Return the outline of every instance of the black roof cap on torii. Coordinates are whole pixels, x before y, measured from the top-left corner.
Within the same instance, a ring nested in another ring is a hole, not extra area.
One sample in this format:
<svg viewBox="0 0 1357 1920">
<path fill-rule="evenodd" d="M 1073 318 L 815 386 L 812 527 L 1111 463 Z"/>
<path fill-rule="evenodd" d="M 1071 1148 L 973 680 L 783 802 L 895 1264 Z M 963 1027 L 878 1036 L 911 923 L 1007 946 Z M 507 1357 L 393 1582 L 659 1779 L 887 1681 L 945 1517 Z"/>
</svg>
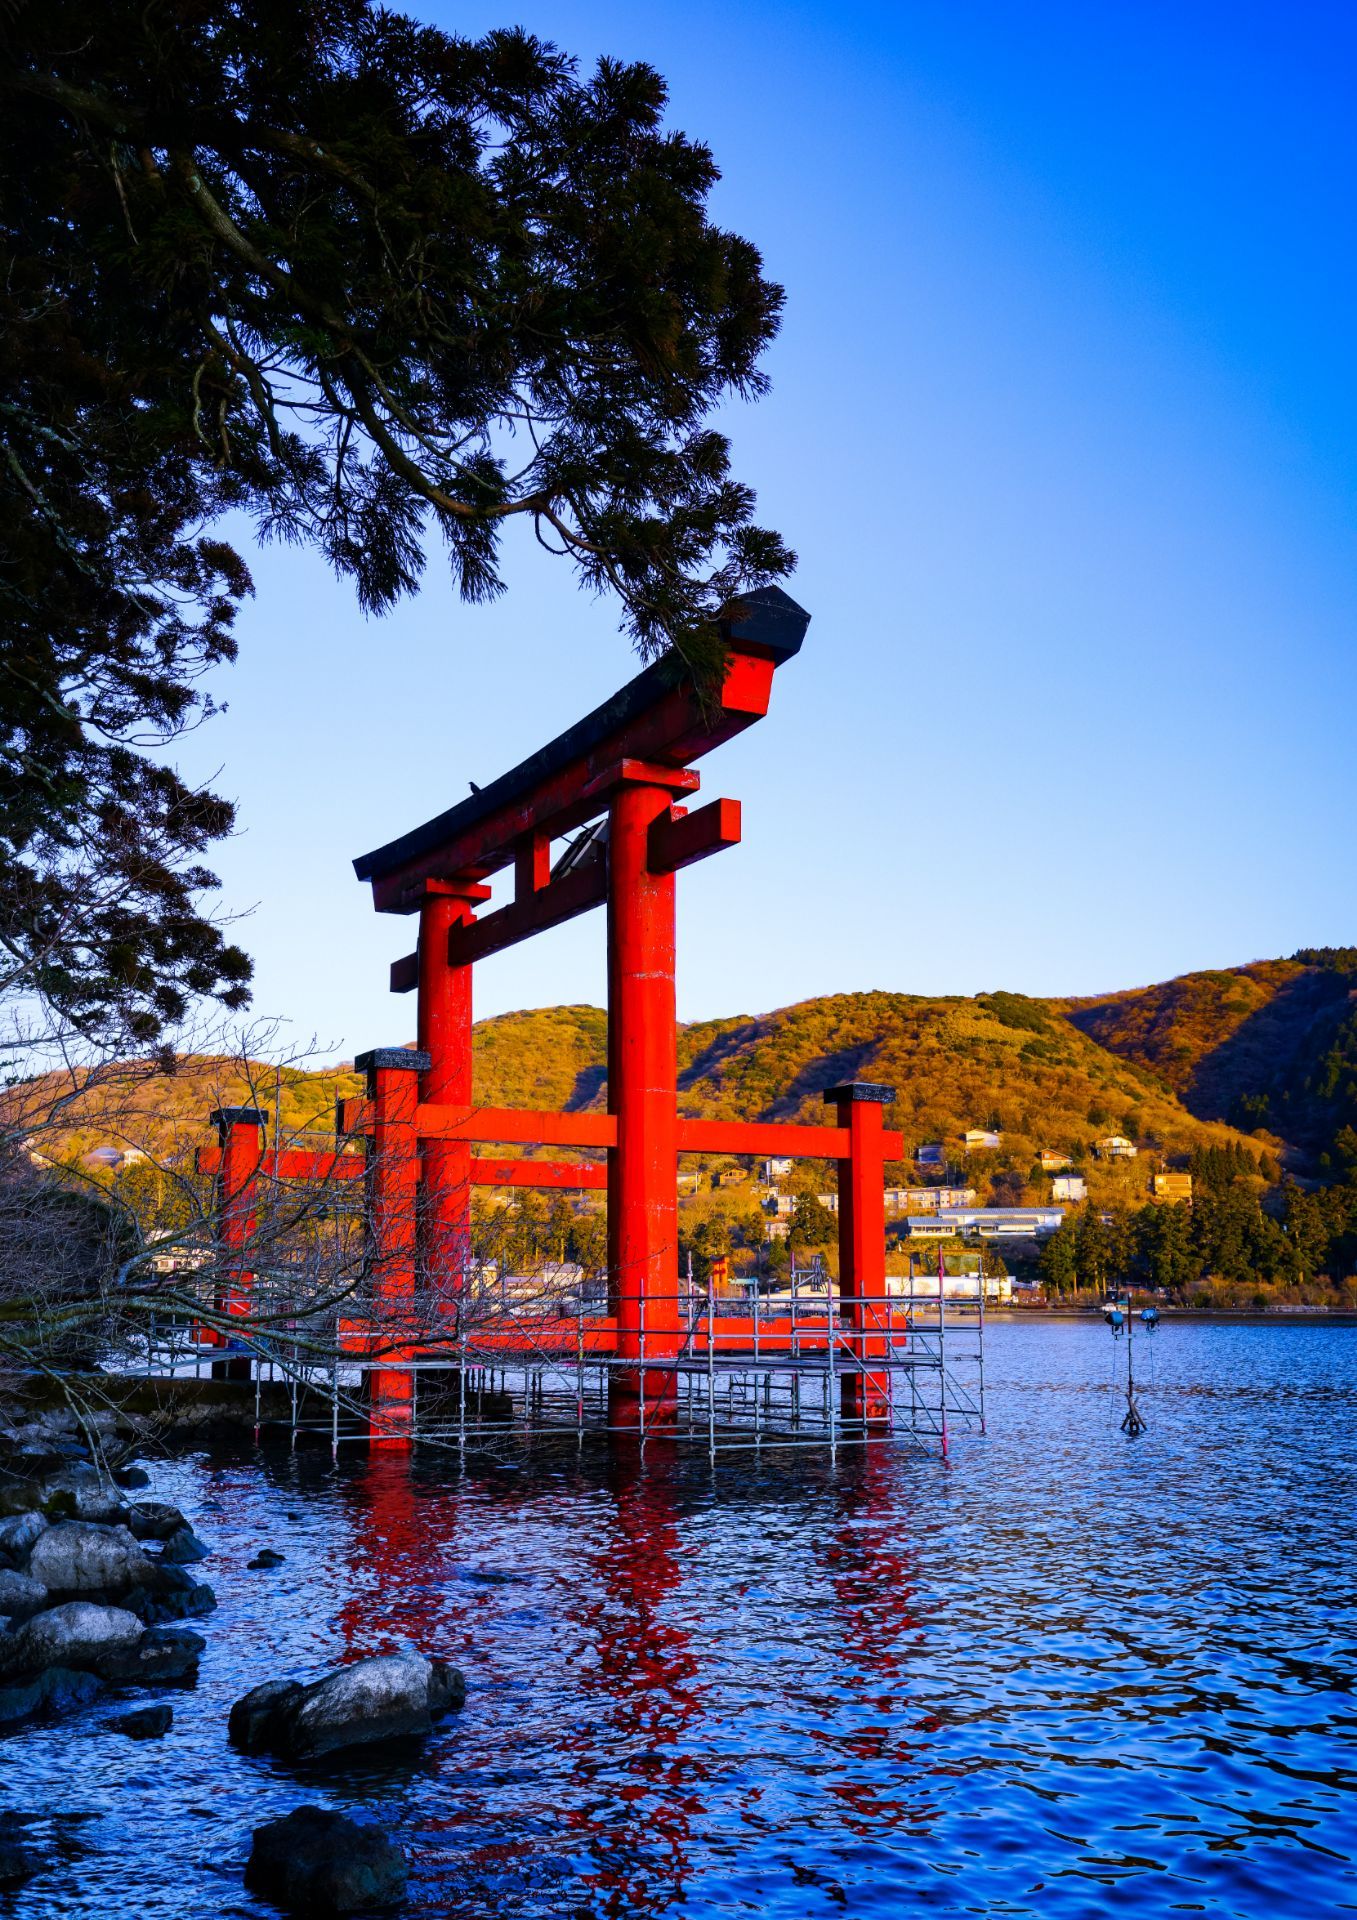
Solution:
<svg viewBox="0 0 1357 1920">
<path fill-rule="evenodd" d="M 377 850 L 354 859 L 353 866 L 359 880 L 370 880 L 402 866 L 483 820 L 531 786 L 582 758 L 681 682 L 689 670 L 681 655 L 671 649 L 656 659 L 609 699 L 523 762 L 445 812 Z M 728 646 L 757 648 L 779 664 L 799 652 L 811 617 L 781 587 L 767 586 L 737 597 L 723 609 L 717 620 Z"/>
</svg>

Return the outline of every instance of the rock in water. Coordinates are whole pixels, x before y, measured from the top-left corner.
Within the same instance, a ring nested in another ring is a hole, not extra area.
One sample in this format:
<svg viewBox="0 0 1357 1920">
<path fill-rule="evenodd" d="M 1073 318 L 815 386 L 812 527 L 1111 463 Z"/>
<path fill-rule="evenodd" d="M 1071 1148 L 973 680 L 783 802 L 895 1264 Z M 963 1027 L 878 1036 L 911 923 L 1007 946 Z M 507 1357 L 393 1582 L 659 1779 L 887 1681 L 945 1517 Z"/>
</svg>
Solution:
<svg viewBox="0 0 1357 1920">
<path fill-rule="evenodd" d="M 436 1717 L 464 1705 L 466 1694 L 466 1684 L 464 1675 L 447 1661 L 435 1656 L 430 1659 L 431 1675 L 429 1689 L 430 1712 Z"/>
<path fill-rule="evenodd" d="M 86 1705 L 103 1690 L 99 1677 L 85 1671 L 56 1667 L 47 1670 L 40 1678 L 41 1707 L 44 1714 L 55 1716 L 71 1712 Z"/>
<path fill-rule="evenodd" d="M 163 1737 L 169 1730 L 173 1722 L 173 1710 L 169 1705 L 161 1704 L 133 1711 L 115 1718 L 108 1723 L 112 1730 L 120 1732 L 133 1739 L 140 1740 Z"/>
<path fill-rule="evenodd" d="M 232 1743 L 250 1753 L 266 1752 L 270 1745 L 270 1729 L 280 1717 L 284 1706 L 300 1698 L 304 1691 L 300 1682 L 276 1680 L 264 1683 L 233 1704 L 228 1719 L 228 1736 Z"/>
<path fill-rule="evenodd" d="M 308 1759 L 349 1747 L 390 1739 L 425 1737 L 432 1729 L 433 1718 L 464 1698 L 465 1688 L 461 1676 L 444 1662 L 433 1663 L 413 1651 L 360 1660 L 306 1686 L 295 1682 L 269 1682 L 237 1702 L 230 1713 L 229 1731 L 232 1741 L 249 1752 L 270 1751 L 292 1760 Z"/>
<path fill-rule="evenodd" d="M 126 1610 L 77 1601 L 58 1606 L 31 1619 L 13 1636 L 12 1649 L 6 1649 L 6 1664 L 11 1671 L 37 1671 L 56 1666 L 101 1670 L 106 1663 L 127 1654 L 142 1641 L 144 1629 L 139 1617 Z"/>
<path fill-rule="evenodd" d="M 107 1527 L 78 1521 L 61 1523 L 45 1530 L 37 1539 L 29 1555 L 27 1572 L 50 1589 L 59 1592 L 99 1591 L 114 1592 L 151 1582 L 155 1567 L 125 1527 Z"/>
<path fill-rule="evenodd" d="M 296 1913 L 345 1914 L 393 1905 L 405 1895 L 406 1865 L 404 1854 L 382 1830 L 319 1807 L 306 1806 L 255 1830 L 245 1880 L 250 1889 Z"/>
<path fill-rule="evenodd" d="M 16 1723 L 41 1714 L 55 1717 L 84 1706 L 102 1690 L 101 1681 L 91 1673 L 58 1667 L 0 1688 L 0 1726 Z"/>
<path fill-rule="evenodd" d="M 205 1639 L 187 1628 L 174 1626 L 154 1626 L 146 1629 L 133 1647 L 100 1661 L 97 1670 L 103 1677 L 124 1684 L 149 1686 L 192 1680 L 196 1675 L 199 1657 L 206 1647 Z"/>
<path fill-rule="evenodd" d="M 135 1502 L 128 1508 L 127 1525 L 136 1539 L 168 1541 L 180 1529 L 188 1530 L 188 1521 L 181 1511 L 171 1503 L 154 1500 Z"/>
<path fill-rule="evenodd" d="M 165 1543 L 161 1557 L 165 1564 L 178 1566 L 196 1563 L 209 1557 L 210 1549 L 201 1542 L 188 1526 L 177 1528 Z"/>
<path fill-rule="evenodd" d="M 116 1484 L 126 1490 L 139 1490 L 148 1487 L 152 1484 L 150 1475 L 138 1465 L 129 1465 L 115 1470 L 113 1477 Z"/>
<path fill-rule="evenodd" d="M 157 1567 L 154 1591 L 141 1596 L 142 1604 L 134 1608 L 149 1623 L 161 1623 L 197 1617 L 215 1610 L 217 1604 L 214 1591 L 210 1585 L 197 1581 L 181 1567 L 162 1564 Z M 133 1598 L 130 1594 L 123 1604 L 133 1607 Z"/>
<path fill-rule="evenodd" d="M 256 1556 L 247 1563 L 247 1569 L 252 1570 L 271 1569 L 284 1564 L 285 1556 L 278 1551 L 268 1548 L 262 1548 Z"/>
</svg>

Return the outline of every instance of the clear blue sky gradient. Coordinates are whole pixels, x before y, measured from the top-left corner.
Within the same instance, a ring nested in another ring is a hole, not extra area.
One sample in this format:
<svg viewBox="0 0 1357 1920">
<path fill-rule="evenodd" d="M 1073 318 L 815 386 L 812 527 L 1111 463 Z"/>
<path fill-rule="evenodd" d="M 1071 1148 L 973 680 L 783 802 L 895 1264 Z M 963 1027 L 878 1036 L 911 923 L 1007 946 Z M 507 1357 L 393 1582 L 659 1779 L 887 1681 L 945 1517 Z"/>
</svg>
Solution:
<svg viewBox="0 0 1357 1920">
<path fill-rule="evenodd" d="M 703 764 L 703 793 L 744 799 L 745 843 L 680 880 L 680 1013 L 686 1018 L 759 1011 L 832 990 L 1090 992 L 1353 938 L 1354 417 L 1354 11 L 1334 6 L 854 4 L 448 5 L 413 9 L 465 33 L 515 20 L 591 60 L 601 52 L 652 61 L 670 80 L 673 122 L 712 144 L 723 170 L 717 217 L 757 242 L 789 298 L 766 401 L 729 412 L 739 469 L 801 556 L 791 590 L 814 615 L 803 656 L 780 673 L 769 720 Z M 414 1006 L 385 992 L 386 964 L 409 946 L 410 923 L 374 915 L 349 859 L 456 800 L 539 744 L 637 670 L 609 604 L 589 599 L 519 531 L 509 544 L 510 593 L 491 610 L 462 607 L 435 552 L 420 599 L 372 623 L 314 560 L 287 549 L 255 556 L 258 595 L 241 622 L 241 662 L 216 684 L 231 710 L 184 745 L 182 764 L 239 798 L 241 831 L 219 860 L 227 902 L 257 960 L 257 1007 L 338 1054 L 409 1037 Z M 477 1013 L 603 997 L 603 925 L 593 915 L 480 968 Z"/>
</svg>

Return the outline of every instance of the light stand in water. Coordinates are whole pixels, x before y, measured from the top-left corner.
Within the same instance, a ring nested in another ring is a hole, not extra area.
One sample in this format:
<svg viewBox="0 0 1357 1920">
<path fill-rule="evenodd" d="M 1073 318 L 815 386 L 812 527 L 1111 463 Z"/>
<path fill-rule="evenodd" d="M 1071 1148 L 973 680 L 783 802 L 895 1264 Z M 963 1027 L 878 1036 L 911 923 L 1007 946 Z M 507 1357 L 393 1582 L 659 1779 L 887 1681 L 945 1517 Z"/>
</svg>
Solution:
<svg viewBox="0 0 1357 1920">
<path fill-rule="evenodd" d="M 1121 1431 L 1133 1438 L 1139 1437 L 1146 1429 L 1147 1423 L 1140 1411 L 1135 1396 L 1134 1355 L 1134 1328 L 1136 1315 L 1132 1312 L 1129 1289 L 1123 1296 L 1114 1292 L 1104 1309 L 1105 1317 L 1115 1339 L 1126 1333 L 1126 1411 L 1121 1423 Z M 1159 1309 L 1151 1307 L 1141 1311 L 1139 1318 L 1147 1334 L 1152 1334 L 1159 1322 Z"/>
</svg>

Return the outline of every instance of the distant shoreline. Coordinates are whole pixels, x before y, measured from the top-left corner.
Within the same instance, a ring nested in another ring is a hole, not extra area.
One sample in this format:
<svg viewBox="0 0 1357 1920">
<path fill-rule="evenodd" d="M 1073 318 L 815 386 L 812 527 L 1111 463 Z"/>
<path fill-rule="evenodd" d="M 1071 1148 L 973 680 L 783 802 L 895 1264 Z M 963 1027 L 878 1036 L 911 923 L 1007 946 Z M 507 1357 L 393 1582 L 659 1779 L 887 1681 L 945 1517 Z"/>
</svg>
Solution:
<svg viewBox="0 0 1357 1920">
<path fill-rule="evenodd" d="M 1357 1326 L 1357 1312 L 1324 1308 L 1285 1307 L 1259 1310 L 1222 1310 L 1179 1308 L 1160 1305 L 1161 1324 L 1171 1321 L 1228 1324 L 1316 1324 Z M 985 1320 L 1001 1319 L 1012 1322 L 1034 1319 L 1060 1319 L 1076 1321 L 1102 1316 L 1103 1308 L 1101 1302 L 1087 1306 L 986 1307 Z"/>
</svg>

